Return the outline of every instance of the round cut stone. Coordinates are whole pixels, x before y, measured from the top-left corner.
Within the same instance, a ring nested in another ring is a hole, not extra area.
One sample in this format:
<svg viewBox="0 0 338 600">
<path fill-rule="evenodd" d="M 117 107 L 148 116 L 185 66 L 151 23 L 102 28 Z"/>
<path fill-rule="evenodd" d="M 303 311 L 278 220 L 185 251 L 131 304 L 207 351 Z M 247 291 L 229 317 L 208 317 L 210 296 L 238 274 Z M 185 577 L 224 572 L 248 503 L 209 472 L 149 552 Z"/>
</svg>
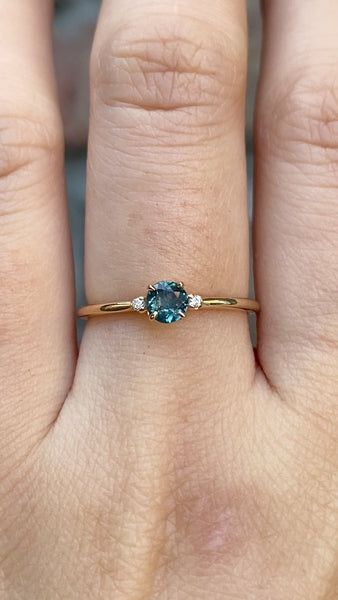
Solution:
<svg viewBox="0 0 338 600">
<path fill-rule="evenodd" d="M 146 302 L 144 297 L 136 297 L 138 298 L 134 298 L 131 303 L 132 308 L 134 311 L 141 312 L 145 310 L 146 308 Z"/>
<path fill-rule="evenodd" d="M 188 308 L 188 296 L 182 285 L 179 283 L 168 281 L 160 281 L 149 288 L 146 300 L 148 315 L 159 322 L 169 324 L 177 321 L 184 317 Z"/>
<path fill-rule="evenodd" d="M 188 297 L 188 301 L 189 307 L 195 309 L 195 310 L 199 309 L 202 305 L 203 301 L 201 296 L 197 294 L 196 294 Z"/>
</svg>

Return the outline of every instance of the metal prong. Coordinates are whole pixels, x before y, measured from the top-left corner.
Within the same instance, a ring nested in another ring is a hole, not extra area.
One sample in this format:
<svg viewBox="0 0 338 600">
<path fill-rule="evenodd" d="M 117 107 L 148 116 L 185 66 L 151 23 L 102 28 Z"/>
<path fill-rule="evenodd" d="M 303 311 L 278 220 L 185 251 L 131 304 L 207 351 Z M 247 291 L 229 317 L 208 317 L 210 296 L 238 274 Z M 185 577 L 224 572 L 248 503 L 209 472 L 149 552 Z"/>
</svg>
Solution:
<svg viewBox="0 0 338 600">
<path fill-rule="evenodd" d="M 184 287 L 184 283 L 180 281 L 179 283 L 179 287 L 183 289 Z"/>
<path fill-rule="evenodd" d="M 153 284 L 149 284 L 148 286 L 148 290 L 152 291 L 156 291 L 156 289 Z"/>
<path fill-rule="evenodd" d="M 179 314 L 182 318 L 185 318 L 186 317 L 186 313 L 182 310 L 181 311 L 180 309 Z"/>
<path fill-rule="evenodd" d="M 189 308 L 193 310 L 197 310 L 201 308 L 203 303 L 203 299 L 197 294 L 188 294 L 188 304 Z"/>
<path fill-rule="evenodd" d="M 150 320 L 155 320 L 158 314 L 158 312 L 156 312 L 149 314 L 148 312 L 148 316 Z"/>
</svg>

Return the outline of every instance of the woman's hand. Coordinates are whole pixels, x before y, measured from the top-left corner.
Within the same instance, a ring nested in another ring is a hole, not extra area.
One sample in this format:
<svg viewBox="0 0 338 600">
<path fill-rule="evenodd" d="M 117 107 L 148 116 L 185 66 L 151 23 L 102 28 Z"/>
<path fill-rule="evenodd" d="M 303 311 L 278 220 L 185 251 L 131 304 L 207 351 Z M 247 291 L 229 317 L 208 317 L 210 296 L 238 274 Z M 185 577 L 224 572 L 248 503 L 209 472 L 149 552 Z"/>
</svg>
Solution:
<svg viewBox="0 0 338 600">
<path fill-rule="evenodd" d="M 245 314 L 203 312 L 171 327 L 152 324 L 138 316 L 97 318 L 88 322 L 78 358 L 75 349 L 72 266 L 63 172 L 63 140 L 52 65 L 51 31 L 52 1 L 2 0 L 0 8 L 0 384 L 0 598 L 6 600 L 128 599 L 133 600 L 334 600 L 338 594 L 338 436 L 338 4 L 331 0 L 269 0 L 264 3 L 265 36 L 262 73 L 256 117 L 255 275 L 257 294 L 262 306 L 258 330 L 258 362 L 253 355 Z M 183 279 L 189 288 L 206 294 L 247 296 L 249 264 L 244 126 L 247 39 L 245 3 L 241 0 L 104 0 L 91 61 L 91 107 L 86 234 L 86 291 L 90 304 L 141 294 L 147 283 L 163 278 Z"/>
</svg>

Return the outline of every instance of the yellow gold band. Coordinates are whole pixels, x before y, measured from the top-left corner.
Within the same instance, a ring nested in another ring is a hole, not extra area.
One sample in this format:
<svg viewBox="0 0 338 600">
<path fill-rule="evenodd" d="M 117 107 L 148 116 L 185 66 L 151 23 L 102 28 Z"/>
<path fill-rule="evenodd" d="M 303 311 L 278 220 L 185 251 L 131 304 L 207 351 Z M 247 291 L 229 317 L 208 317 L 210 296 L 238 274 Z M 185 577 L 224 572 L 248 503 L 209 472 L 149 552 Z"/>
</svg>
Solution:
<svg viewBox="0 0 338 600">
<path fill-rule="evenodd" d="M 252 299 L 232 298 L 220 298 L 222 297 L 212 298 L 207 297 L 202 299 L 202 303 L 198 308 L 200 309 L 237 310 L 253 312 L 258 312 L 260 308 L 258 302 Z M 138 312 L 146 312 L 145 310 L 139 311 L 135 311 L 132 306 L 132 301 L 121 301 L 119 302 L 115 302 L 91 305 L 81 307 L 78 311 L 78 316 L 84 318 L 88 317 L 101 316 L 112 314 Z"/>
<path fill-rule="evenodd" d="M 255 300 L 227 297 L 203 297 L 198 294 L 188 294 L 185 289 L 183 283 L 167 280 L 163 280 L 156 283 L 149 285 L 145 296 L 140 296 L 129 301 L 117 301 L 108 303 L 85 306 L 79 309 L 78 314 L 79 317 L 91 317 L 122 313 L 138 312 L 147 314 L 149 319 L 168 324 L 178 321 L 185 317 L 188 311 L 192 310 L 209 309 L 237 310 L 255 312 L 259 311 L 259 304 Z"/>
</svg>

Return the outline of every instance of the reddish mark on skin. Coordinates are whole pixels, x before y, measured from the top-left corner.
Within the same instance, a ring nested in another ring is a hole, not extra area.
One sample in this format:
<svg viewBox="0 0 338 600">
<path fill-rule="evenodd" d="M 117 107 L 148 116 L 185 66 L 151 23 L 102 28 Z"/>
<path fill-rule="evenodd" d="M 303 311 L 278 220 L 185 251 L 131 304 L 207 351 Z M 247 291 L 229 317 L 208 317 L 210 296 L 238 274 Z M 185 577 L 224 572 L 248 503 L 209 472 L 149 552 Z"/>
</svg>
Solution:
<svg viewBox="0 0 338 600">
<path fill-rule="evenodd" d="M 207 551 L 214 552 L 218 552 L 225 548 L 231 540 L 231 532 L 233 524 L 233 515 L 231 510 L 227 509 L 223 513 L 221 512 L 218 517 L 215 521 L 210 523 L 210 528 L 206 532 L 206 534 L 204 546 Z"/>
<path fill-rule="evenodd" d="M 222 561 L 226 555 L 236 555 L 247 537 L 239 515 L 240 505 L 234 500 L 229 504 L 229 497 L 225 492 L 210 494 L 202 498 L 195 499 L 176 507 L 176 525 L 180 540 L 184 545 L 188 545 L 195 555 L 210 562 Z"/>
</svg>

